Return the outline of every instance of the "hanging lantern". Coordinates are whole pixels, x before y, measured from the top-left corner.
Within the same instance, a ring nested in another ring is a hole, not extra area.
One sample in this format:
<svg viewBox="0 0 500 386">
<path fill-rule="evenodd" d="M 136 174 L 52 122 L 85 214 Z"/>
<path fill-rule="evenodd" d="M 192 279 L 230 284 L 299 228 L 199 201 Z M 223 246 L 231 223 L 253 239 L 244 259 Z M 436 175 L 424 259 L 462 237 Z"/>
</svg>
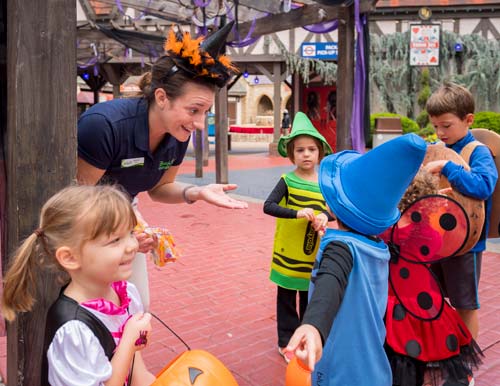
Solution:
<svg viewBox="0 0 500 386">
<path fill-rule="evenodd" d="M 216 357 L 204 350 L 189 350 L 179 355 L 162 370 L 158 375 L 156 381 L 150 386 L 170 386 L 174 385 L 179 386 L 239 386 L 230 371 Z"/>
<path fill-rule="evenodd" d="M 243 76 L 244 78 L 248 78 L 249 76 L 249 74 L 246 68 L 244 72 L 243 71 Z"/>
<path fill-rule="evenodd" d="M 254 80 L 254 84 L 259 84 L 260 81 L 258 77 L 259 76 L 255 76 Z"/>
</svg>

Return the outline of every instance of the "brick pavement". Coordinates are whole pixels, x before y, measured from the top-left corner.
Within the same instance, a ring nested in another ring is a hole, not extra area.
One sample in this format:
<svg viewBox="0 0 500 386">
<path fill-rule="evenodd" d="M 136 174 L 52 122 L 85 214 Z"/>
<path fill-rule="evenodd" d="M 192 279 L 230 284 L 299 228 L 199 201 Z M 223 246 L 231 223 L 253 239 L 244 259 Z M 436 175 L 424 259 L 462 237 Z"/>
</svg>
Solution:
<svg viewBox="0 0 500 386">
<path fill-rule="evenodd" d="M 172 328 L 193 348 L 205 349 L 218 357 L 233 373 L 240 386 L 280 386 L 284 384 L 285 363 L 277 352 L 276 342 L 275 301 L 275 286 L 268 281 L 268 270 L 274 232 L 274 219 L 263 214 L 261 202 L 250 202 L 248 210 L 229 210 L 217 208 L 204 203 L 172 205 L 153 204 L 146 195 L 141 195 L 140 209 L 151 224 L 167 226 L 172 232 L 183 252 L 183 258 L 159 271 L 151 264 L 149 268 L 152 293 L 151 310 Z M 481 330 L 478 342 L 484 348 L 500 339 L 500 275 L 500 253 L 485 253 L 480 290 L 482 308 L 480 314 Z M 152 342 L 144 351 L 145 360 L 151 370 L 156 372 L 185 349 L 181 342 L 155 320 Z M 276 182 L 281 172 L 280 167 L 287 165 L 288 160 L 260 155 L 239 155 L 230 157 L 229 164 L 233 171 L 253 168 L 268 169 L 268 179 Z M 500 343 L 486 350 L 484 363 L 476 375 L 476 386 L 492 386 L 500 384 Z M 5 338 L 0 338 L 0 369 L 4 372 L 6 355 Z M 180 169 L 188 175 L 194 173 L 194 162 L 187 160 Z M 246 181 L 251 185 L 257 181 Z"/>
</svg>

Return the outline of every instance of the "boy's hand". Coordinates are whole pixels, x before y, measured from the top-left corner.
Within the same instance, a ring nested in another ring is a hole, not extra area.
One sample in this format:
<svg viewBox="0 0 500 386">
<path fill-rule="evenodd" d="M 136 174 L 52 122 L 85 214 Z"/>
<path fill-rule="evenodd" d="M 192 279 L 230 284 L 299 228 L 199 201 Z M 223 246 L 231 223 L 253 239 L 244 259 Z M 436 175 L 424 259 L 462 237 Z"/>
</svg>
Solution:
<svg viewBox="0 0 500 386">
<path fill-rule="evenodd" d="M 314 222 L 316 217 L 315 218 L 314 210 L 310 208 L 305 208 L 303 209 L 298 211 L 297 214 L 297 219 L 304 218 L 308 220 L 309 221 Z"/>
<path fill-rule="evenodd" d="M 126 322 L 120 344 L 125 344 L 129 345 L 136 350 L 142 350 L 145 346 L 146 348 L 148 336 L 152 329 L 151 324 L 151 314 L 147 313 L 136 313 Z"/>
<path fill-rule="evenodd" d="M 320 360 L 322 353 L 322 341 L 318 330 L 313 325 L 305 324 L 297 328 L 289 342 L 285 350 L 294 352 L 298 359 L 309 366 L 310 371 L 314 370 L 315 363 Z"/>
<path fill-rule="evenodd" d="M 430 173 L 439 175 L 444 167 L 448 161 L 449 160 L 435 160 L 437 161 L 432 161 L 423 166 L 424 170 Z"/>
</svg>

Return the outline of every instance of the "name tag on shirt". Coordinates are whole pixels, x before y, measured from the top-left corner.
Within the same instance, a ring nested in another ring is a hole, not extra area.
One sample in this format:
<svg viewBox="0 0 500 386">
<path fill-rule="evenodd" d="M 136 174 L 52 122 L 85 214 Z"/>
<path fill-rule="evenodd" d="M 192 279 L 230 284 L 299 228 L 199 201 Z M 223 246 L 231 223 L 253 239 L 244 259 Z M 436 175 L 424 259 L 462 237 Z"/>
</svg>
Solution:
<svg viewBox="0 0 500 386">
<path fill-rule="evenodd" d="M 144 166 L 144 157 L 137 157 L 139 158 L 122 159 L 121 162 L 121 166 L 122 168 L 137 167 L 141 166 L 140 167 Z"/>
</svg>

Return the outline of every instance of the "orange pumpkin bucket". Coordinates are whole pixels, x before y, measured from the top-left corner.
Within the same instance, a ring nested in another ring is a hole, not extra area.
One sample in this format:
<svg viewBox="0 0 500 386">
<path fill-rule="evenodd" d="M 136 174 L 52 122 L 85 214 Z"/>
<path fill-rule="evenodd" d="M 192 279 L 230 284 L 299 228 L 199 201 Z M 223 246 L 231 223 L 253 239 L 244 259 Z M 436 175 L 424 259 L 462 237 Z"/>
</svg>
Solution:
<svg viewBox="0 0 500 386">
<path fill-rule="evenodd" d="M 188 350 L 174 358 L 157 376 L 157 380 L 150 386 L 238 386 L 236 381 L 230 371 L 214 356 L 208 352 L 203 350 Z"/>
<path fill-rule="evenodd" d="M 286 370 L 285 381 L 285 386 L 311 386 L 311 371 L 307 367 L 294 356 L 290 361 L 288 365 Z"/>
</svg>

